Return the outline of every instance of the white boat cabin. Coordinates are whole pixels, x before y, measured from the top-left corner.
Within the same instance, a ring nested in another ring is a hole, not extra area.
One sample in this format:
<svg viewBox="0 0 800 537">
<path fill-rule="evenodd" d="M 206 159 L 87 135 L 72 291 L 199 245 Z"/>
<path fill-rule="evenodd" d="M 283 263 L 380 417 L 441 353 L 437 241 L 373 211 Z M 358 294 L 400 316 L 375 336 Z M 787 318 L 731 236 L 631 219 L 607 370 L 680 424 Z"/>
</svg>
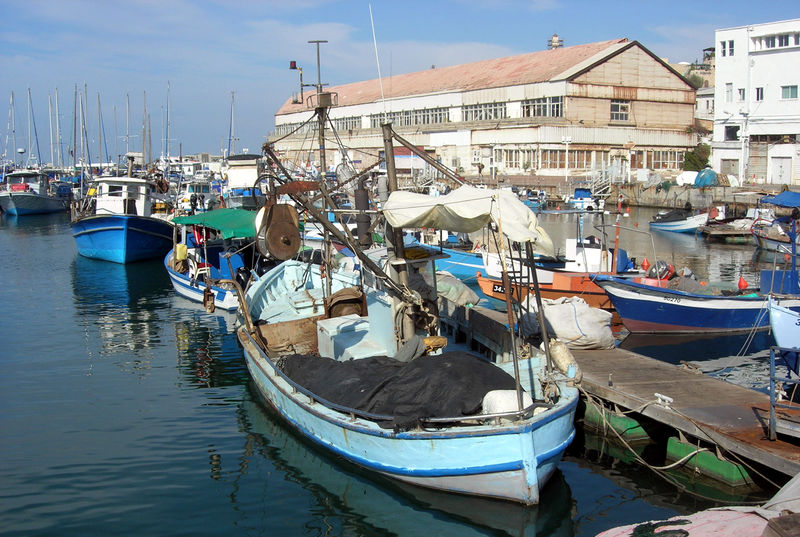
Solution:
<svg viewBox="0 0 800 537">
<path fill-rule="evenodd" d="M 48 190 L 48 186 L 49 180 L 47 175 L 35 170 L 24 170 L 9 173 L 5 175 L 3 189 L 12 192 L 34 192 L 38 194 L 46 194 Z"/>
<path fill-rule="evenodd" d="M 95 180 L 89 194 L 95 196 L 96 200 L 95 214 L 99 215 L 106 214 L 117 214 L 147 216 L 151 216 L 156 202 L 161 200 L 162 196 L 158 193 L 154 182 L 139 178 L 129 177 L 102 177 Z"/>
</svg>

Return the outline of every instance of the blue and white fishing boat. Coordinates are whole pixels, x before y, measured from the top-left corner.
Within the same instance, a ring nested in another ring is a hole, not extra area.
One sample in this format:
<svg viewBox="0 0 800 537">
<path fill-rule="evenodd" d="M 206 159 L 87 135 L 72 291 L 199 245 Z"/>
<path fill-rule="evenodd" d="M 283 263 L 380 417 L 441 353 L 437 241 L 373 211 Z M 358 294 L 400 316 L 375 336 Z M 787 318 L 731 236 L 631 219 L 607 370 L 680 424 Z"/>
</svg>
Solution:
<svg viewBox="0 0 800 537">
<path fill-rule="evenodd" d="M 746 293 L 717 294 L 690 292 L 667 287 L 667 280 L 644 279 L 640 278 L 628 279 L 599 274 L 593 276 L 594 282 L 606 292 L 626 328 L 632 333 L 693 333 L 742 332 L 769 328 L 768 297 L 757 290 Z M 792 294 L 774 299 L 777 304 L 793 311 L 800 311 L 800 295 Z M 773 271 L 762 271 L 762 290 L 768 286 L 764 285 Z"/>
<path fill-rule="evenodd" d="M 93 182 L 87 197 L 75 202 L 72 207 L 72 230 L 79 254 L 86 257 L 120 263 L 127 263 L 162 257 L 171 248 L 173 241 L 173 227 L 164 214 L 159 217 L 155 211 L 157 203 L 166 203 L 165 195 L 158 192 L 156 183 L 148 179 L 129 177 L 100 177 Z"/>
<path fill-rule="evenodd" d="M 690 210 L 678 209 L 656 214 L 653 220 L 649 223 L 650 229 L 664 231 L 683 233 L 693 233 L 697 231 L 699 227 L 704 226 L 708 222 L 709 214 L 708 212 L 695 213 Z"/>
<path fill-rule="evenodd" d="M 175 217 L 172 223 L 180 229 L 172 249 L 164 256 L 164 264 L 176 293 L 192 301 L 203 303 L 206 296 L 212 294 L 215 307 L 230 311 L 238 310 L 239 302 L 234 286 L 228 283 L 208 284 L 209 280 L 236 280 L 244 288 L 250 276 L 250 270 L 256 267 L 258 256 L 253 244 L 256 234 L 255 224 L 256 212 L 242 209 L 217 209 L 188 216 Z"/>
<path fill-rule="evenodd" d="M 435 335 L 440 327 L 434 286 L 423 285 L 421 272 L 434 275 L 438 251 L 418 248 L 403 254 L 403 246 L 362 251 L 352 244 L 362 270 L 338 269 L 324 271 L 318 266 L 288 260 L 251 283 L 244 299 L 238 336 L 245 352 L 247 366 L 261 394 L 297 432 L 313 442 L 370 471 L 411 484 L 447 491 L 533 504 L 540 502 L 540 492 L 575 434 L 573 420 L 579 394 L 566 374 L 547 368 L 545 356 L 534 350 L 529 358 L 519 358 L 514 345 L 491 361 L 463 349 L 441 352 L 448 339 Z M 507 220 L 502 228 L 507 237 L 521 243 L 550 244 L 538 232 L 533 213 L 515 197 L 511 200 L 498 191 L 463 187 L 439 198 L 405 192 L 393 192 L 382 211 L 393 229 L 435 227 L 444 213 L 453 231 L 474 232 L 502 214 Z M 333 225 L 328 230 L 338 241 L 348 241 Z M 500 407 L 491 407 L 493 397 L 508 398 Z"/>
<path fill-rule="evenodd" d="M 5 174 L 4 183 L 0 185 L 0 208 L 9 215 L 20 216 L 38 214 L 45 214 L 66 211 L 72 195 L 71 188 L 51 188 L 50 177 L 39 169 L 21 170 Z"/>
</svg>

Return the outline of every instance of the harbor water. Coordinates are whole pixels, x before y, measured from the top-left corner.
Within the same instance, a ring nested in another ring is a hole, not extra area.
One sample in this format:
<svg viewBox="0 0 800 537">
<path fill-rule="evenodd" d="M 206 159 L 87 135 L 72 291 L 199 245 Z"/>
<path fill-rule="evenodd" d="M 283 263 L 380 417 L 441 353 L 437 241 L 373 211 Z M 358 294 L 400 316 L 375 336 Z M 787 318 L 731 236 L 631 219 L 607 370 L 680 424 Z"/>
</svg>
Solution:
<svg viewBox="0 0 800 537">
<path fill-rule="evenodd" d="M 542 504 L 532 507 L 438 493 L 379 480 L 299 439 L 261 400 L 253 388 L 234 331 L 235 316 L 219 312 L 209 316 L 200 306 L 175 296 L 161 260 L 122 266 L 78 257 L 66 214 L 20 217 L 0 215 L 0 274 L 4 288 L 0 327 L 0 457 L 0 536 L 172 535 L 351 535 L 476 535 L 589 536 L 618 525 L 688 513 L 718 504 L 681 491 L 624 456 L 616 456 L 604 440 L 580 434 L 542 494 Z M 707 246 L 701 237 L 659 234 L 655 238 L 656 253 L 679 269 L 686 265 L 703 278 L 736 282 L 740 276 L 757 286 L 759 267 L 768 268 L 748 245 Z M 666 360 L 688 360 L 731 375 L 734 360 L 745 367 L 758 390 L 769 334 L 722 343 L 639 338 L 628 348 Z M 557 245 L 576 232 L 577 216 L 547 213 L 540 218 Z M 621 246 L 640 261 L 653 251 L 649 236 L 622 230 Z M 634 210 L 622 225 L 646 230 L 652 211 Z M 600 215 L 583 218 L 584 235 L 595 234 Z"/>
</svg>

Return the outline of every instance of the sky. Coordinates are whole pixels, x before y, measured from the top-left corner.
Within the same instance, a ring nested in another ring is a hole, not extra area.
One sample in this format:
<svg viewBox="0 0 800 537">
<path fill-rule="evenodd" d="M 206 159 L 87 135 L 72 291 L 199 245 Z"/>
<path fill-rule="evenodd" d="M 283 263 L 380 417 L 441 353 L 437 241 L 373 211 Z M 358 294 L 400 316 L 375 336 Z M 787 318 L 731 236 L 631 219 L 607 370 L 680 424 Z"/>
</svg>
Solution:
<svg viewBox="0 0 800 537">
<path fill-rule="evenodd" d="M 10 105 L 13 91 L 15 128 L 0 118 L 0 152 L 14 153 L 14 135 L 17 149 L 30 147 L 46 162 L 51 162 L 51 135 L 59 123 L 64 153 L 72 141 L 76 89 L 87 97 L 84 113 L 90 158 L 141 150 L 143 117 L 146 104 L 154 158 L 168 150 L 171 155 L 227 151 L 230 144 L 234 152 L 257 152 L 274 127 L 274 112 L 299 89 L 299 71 L 288 70 L 290 59 L 303 69 L 303 83 L 318 82 L 316 48 L 310 40 L 327 40 L 320 45 L 321 83 L 333 85 L 375 79 L 393 75 L 542 50 L 555 32 L 567 46 L 623 38 L 635 40 L 670 63 L 699 61 L 703 49 L 714 45 L 714 30 L 800 17 L 800 2 L 611 0 L 126 0 L 0 0 L 0 98 Z"/>
</svg>

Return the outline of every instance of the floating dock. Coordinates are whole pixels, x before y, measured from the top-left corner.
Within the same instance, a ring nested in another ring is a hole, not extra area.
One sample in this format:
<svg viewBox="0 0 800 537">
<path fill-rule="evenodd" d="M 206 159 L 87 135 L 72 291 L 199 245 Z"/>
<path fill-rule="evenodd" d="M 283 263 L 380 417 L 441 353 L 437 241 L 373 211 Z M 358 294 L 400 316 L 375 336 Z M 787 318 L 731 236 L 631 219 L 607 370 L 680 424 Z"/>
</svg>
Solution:
<svg viewBox="0 0 800 537">
<path fill-rule="evenodd" d="M 728 225 L 720 224 L 716 225 L 711 225 L 701 226 L 698 230 L 705 238 L 709 242 L 713 242 L 731 244 L 749 244 L 753 242 L 752 234 L 749 228 L 743 229 Z"/>
<path fill-rule="evenodd" d="M 573 354 L 583 373 L 581 386 L 587 393 L 625 409 L 631 410 L 697 439 L 708 442 L 733 455 L 773 469 L 790 477 L 800 472 L 800 446 L 787 437 L 779 436 L 777 440 L 770 441 L 768 432 L 770 401 L 768 395 L 622 349 L 603 350 L 572 350 Z M 781 418 L 800 424 L 800 412 L 781 410 Z"/>
</svg>

